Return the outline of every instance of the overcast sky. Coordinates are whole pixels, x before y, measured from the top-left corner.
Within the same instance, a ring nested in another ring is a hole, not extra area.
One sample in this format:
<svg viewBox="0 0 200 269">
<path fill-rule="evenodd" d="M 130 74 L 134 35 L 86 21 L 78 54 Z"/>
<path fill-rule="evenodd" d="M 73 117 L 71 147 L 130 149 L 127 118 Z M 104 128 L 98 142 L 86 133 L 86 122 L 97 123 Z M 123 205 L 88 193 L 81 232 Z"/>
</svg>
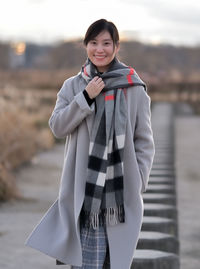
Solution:
<svg viewBox="0 0 200 269">
<path fill-rule="evenodd" d="M 17 41 L 24 40 L 44 43 L 72 38 L 83 37 L 89 25 L 97 19 L 104 18 L 113 21 L 116 25 L 122 37 L 126 35 L 137 38 L 143 41 L 155 43 L 164 42 L 180 45 L 200 45 L 200 1 L 196 0 L 101 0 L 100 1 L 90 0 L 0 0 L 0 40 L 10 40 Z"/>
</svg>

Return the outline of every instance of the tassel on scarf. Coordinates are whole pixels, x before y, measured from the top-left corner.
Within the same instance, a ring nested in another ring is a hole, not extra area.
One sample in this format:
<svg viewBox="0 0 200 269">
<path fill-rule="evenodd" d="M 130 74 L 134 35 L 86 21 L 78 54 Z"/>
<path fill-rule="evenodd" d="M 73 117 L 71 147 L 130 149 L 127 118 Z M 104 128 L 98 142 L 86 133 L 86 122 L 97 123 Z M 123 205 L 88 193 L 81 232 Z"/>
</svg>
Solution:
<svg viewBox="0 0 200 269">
<path fill-rule="evenodd" d="M 111 207 L 104 209 L 101 210 L 100 213 L 93 213 L 87 212 L 83 210 L 81 212 L 81 222 L 84 227 L 91 227 L 94 229 L 98 229 L 99 226 L 110 225 L 112 226 L 117 224 L 119 223 L 123 223 L 125 222 L 124 213 L 124 207 L 123 205 L 119 205 L 117 208 L 113 208 Z"/>
</svg>

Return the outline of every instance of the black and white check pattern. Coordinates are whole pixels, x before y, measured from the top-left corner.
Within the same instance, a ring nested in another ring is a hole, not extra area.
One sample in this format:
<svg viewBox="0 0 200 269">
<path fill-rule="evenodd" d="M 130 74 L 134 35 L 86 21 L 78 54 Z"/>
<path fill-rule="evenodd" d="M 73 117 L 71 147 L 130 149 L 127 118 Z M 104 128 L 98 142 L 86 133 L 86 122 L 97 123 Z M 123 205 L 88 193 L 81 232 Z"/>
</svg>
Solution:
<svg viewBox="0 0 200 269">
<path fill-rule="evenodd" d="M 125 220 L 123 189 L 123 177 L 124 173 L 123 154 L 125 141 L 125 137 L 127 117 L 127 108 L 125 91 L 121 88 L 117 88 L 116 81 L 125 88 L 133 86 L 133 79 L 135 75 L 129 78 L 130 72 L 130 68 L 122 64 L 115 59 L 112 65 L 112 69 L 101 76 L 106 86 L 104 91 L 96 97 L 97 112 L 96 112 L 92 129 L 89 150 L 88 169 L 86 186 L 85 191 L 85 198 L 82 213 L 82 218 L 86 226 L 91 225 L 95 229 L 100 225 L 109 224 L 114 225 Z M 96 74 L 94 65 L 88 60 L 82 70 L 82 76 L 88 83 Z M 140 82 L 144 87 L 144 83 L 137 77 L 137 86 Z M 113 85 L 114 89 L 105 83 L 109 80 L 109 85 Z"/>
</svg>

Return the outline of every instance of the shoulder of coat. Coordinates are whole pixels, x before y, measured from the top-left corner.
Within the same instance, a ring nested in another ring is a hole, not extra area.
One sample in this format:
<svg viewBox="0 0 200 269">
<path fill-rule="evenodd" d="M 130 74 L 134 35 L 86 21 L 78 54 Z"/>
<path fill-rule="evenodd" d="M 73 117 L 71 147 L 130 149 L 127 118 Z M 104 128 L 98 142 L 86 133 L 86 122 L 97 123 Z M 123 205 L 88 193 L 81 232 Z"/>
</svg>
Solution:
<svg viewBox="0 0 200 269">
<path fill-rule="evenodd" d="M 139 102 L 144 99 L 149 98 L 149 96 L 144 86 L 140 85 L 136 86 L 133 86 L 129 88 L 128 87 L 127 94 L 127 98 L 128 98 L 130 103 Z"/>
<path fill-rule="evenodd" d="M 84 90 L 85 85 L 84 85 L 82 80 L 80 76 L 80 74 L 78 74 L 76 75 L 71 77 L 65 80 L 63 84 L 63 87 L 62 87 L 65 93 L 67 90 L 68 94 L 70 92 L 73 96 L 79 93 L 79 92 Z"/>
<path fill-rule="evenodd" d="M 137 94 L 141 94 L 139 93 L 143 91 L 146 92 L 147 92 L 147 90 L 145 86 L 141 85 L 136 85 L 132 86 L 128 88 L 127 89 L 130 95 L 131 94 L 132 95 L 133 93 L 133 95 Z"/>
<path fill-rule="evenodd" d="M 78 75 L 74 75 L 76 76 L 73 76 L 69 78 L 66 79 L 63 84 L 65 86 L 71 86 L 74 80 L 76 80 L 76 79 Z"/>
</svg>

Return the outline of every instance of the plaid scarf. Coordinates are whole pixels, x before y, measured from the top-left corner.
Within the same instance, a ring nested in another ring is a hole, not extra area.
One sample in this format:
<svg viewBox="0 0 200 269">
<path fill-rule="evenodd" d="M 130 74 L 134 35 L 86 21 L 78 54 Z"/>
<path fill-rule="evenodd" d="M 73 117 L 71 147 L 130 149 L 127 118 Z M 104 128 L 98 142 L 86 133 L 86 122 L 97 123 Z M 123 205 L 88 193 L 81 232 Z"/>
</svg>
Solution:
<svg viewBox="0 0 200 269">
<path fill-rule="evenodd" d="M 128 67 L 120 62 L 115 58 L 112 62 L 108 71 L 102 74 L 100 74 L 88 58 L 81 71 L 81 75 L 87 83 L 95 76 L 101 77 L 105 83 L 105 87 L 99 95 L 95 98 L 96 106 L 96 112 L 91 133 L 87 174 L 87 179 L 86 183 L 84 204 L 81 213 L 81 223 L 85 226 L 92 226 L 95 230 L 100 225 L 108 224 L 113 225 L 125 222 L 125 216 L 123 190 L 123 177 L 124 173 L 123 156 L 125 140 L 125 135 L 127 119 L 126 88 L 137 85 L 142 85 L 145 89 L 145 85 L 138 76 L 133 68 Z"/>
</svg>

